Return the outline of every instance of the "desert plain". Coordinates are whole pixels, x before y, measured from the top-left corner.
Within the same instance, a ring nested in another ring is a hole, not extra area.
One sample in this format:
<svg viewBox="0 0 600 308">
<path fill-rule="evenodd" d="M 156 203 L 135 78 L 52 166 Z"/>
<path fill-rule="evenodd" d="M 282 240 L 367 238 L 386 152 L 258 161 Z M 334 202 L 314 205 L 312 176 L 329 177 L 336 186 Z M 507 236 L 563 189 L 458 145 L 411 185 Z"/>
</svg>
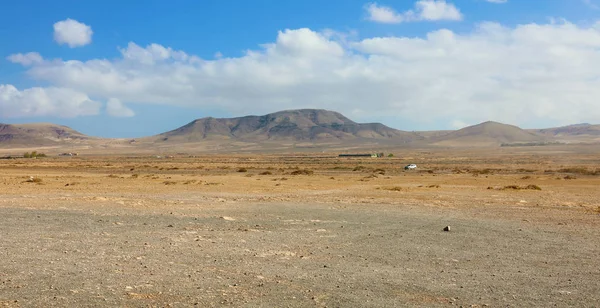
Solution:
<svg viewBox="0 0 600 308">
<path fill-rule="evenodd" d="M 0 306 L 25 307 L 357 307 L 600 307 L 600 145 L 555 145 L 546 146 L 458 149 L 440 148 L 388 150 L 382 158 L 344 158 L 332 153 L 244 154 L 225 153 L 163 156 L 126 154 L 112 155 L 92 154 L 67 157 L 0 159 Z M 410 162 L 418 165 L 417 170 L 403 170 Z"/>
</svg>

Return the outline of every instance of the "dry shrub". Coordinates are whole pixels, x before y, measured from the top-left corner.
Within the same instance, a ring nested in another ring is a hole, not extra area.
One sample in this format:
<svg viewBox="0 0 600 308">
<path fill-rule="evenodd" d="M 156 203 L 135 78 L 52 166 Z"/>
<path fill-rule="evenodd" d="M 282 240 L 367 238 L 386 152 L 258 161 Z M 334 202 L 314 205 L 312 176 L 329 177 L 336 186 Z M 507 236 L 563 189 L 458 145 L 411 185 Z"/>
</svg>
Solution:
<svg viewBox="0 0 600 308">
<path fill-rule="evenodd" d="M 333 170 L 347 170 L 352 169 L 348 167 L 336 166 L 331 169 Z"/>
<path fill-rule="evenodd" d="M 531 176 L 525 176 L 520 179 L 524 180 L 531 179 Z"/>
<path fill-rule="evenodd" d="M 516 170 L 517 172 L 528 173 L 534 172 L 536 171 L 532 169 L 528 169 L 520 168 Z"/>
<path fill-rule="evenodd" d="M 373 172 L 379 174 L 383 175 L 385 174 L 385 170 L 380 168 L 373 170 Z"/>
<path fill-rule="evenodd" d="M 563 178 L 566 180 L 572 180 L 577 179 L 577 177 L 569 175 L 568 175 Z"/>
<path fill-rule="evenodd" d="M 306 169 L 301 169 L 293 171 L 289 174 L 294 175 L 311 175 L 315 172 L 314 171 Z"/>
<path fill-rule="evenodd" d="M 392 187 L 388 187 L 384 188 L 383 189 L 391 191 L 401 191 L 403 190 L 402 187 L 396 186 Z"/>
<path fill-rule="evenodd" d="M 114 174 L 111 174 L 106 177 L 113 178 L 119 178 L 119 176 Z"/>
<path fill-rule="evenodd" d="M 541 192 L 542 188 L 537 185 L 533 184 L 530 184 L 521 189 L 534 190 L 540 190 Z"/>
<path fill-rule="evenodd" d="M 356 166 L 352 171 L 361 171 L 367 168 L 363 166 L 358 165 L 360 166 Z"/>
<path fill-rule="evenodd" d="M 433 184 L 435 185 L 430 185 L 426 187 L 428 188 L 440 188 L 441 186 L 437 184 Z"/>
<path fill-rule="evenodd" d="M 571 173 L 585 175 L 600 175 L 600 169 L 590 170 L 584 167 L 571 167 L 569 168 L 563 168 L 558 170 L 558 172 L 565 173 Z"/>
<path fill-rule="evenodd" d="M 495 170 L 487 168 L 486 169 L 478 170 L 473 170 L 470 172 L 474 175 L 472 176 L 485 175 L 492 175 Z"/>
<path fill-rule="evenodd" d="M 272 172 L 268 171 L 264 171 L 264 172 L 259 173 L 259 175 L 272 175 Z"/>
<path fill-rule="evenodd" d="M 173 181 L 164 181 L 163 184 L 166 185 L 174 185 L 178 183 L 174 181 Z"/>
<path fill-rule="evenodd" d="M 528 184 L 530 185 L 523 186 L 511 185 L 505 186 L 500 190 L 543 190 L 538 185 L 532 184 Z"/>
<path fill-rule="evenodd" d="M 238 168 L 237 172 L 245 172 L 249 171 L 245 168 L 241 167 L 242 168 Z"/>
<path fill-rule="evenodd" d="M 131 178 L 138 178 L 139 176 L 139 174 L 133 174 L 132 173 Z"/>
<path fill-rule="evenodd" d="M 188 184 L 193 184 L 197 182 L 197 180 L 188 180 L 183 183 L 183 184 L 187 185 Z"/>
</svg>

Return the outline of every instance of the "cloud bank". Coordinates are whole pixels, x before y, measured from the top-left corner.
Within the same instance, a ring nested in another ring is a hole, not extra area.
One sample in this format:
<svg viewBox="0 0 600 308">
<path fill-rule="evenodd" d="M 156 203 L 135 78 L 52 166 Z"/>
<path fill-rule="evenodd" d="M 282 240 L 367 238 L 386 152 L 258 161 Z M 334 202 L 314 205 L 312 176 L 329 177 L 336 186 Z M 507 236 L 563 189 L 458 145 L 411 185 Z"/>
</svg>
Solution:
<svg viewBox="0 0 600 308">
<path fill-rule="evenodd" d="M 4 117 L 47 116 L 70 118 L 79 116 L 92 115 L 98 114 L 101 104 L 92 100 L 85 94 L 72 89 L 51 87 L 47 88 L 34 87 L 21 91 L 12 85 L 0 84 L 0 114 Z"/>
<path fill-rule="evenodd" d="M 142 46 L 132 43 L 120 50 L 121 56 L 116 59 L 66 60 L 43 60 L 34 55 L 12 55 L 8 60 L 25 65 L 31 78 L 54 85 L 51 89 L 36 88 L 19 91 L 8 85 L 2 86 L 2 115 L 25 116 L 44 114 L 58 114 L 83 115 L 98 112 L 97 104 L 88 97 L 103 101 L 115 99 L 107 109 L 114 115 L 133 115 L 122 103 L 175 105 L 223 110 L 233 115 L 258 114 L 285 109 L 304 108 L 325 108 L 345 113 L 358 120 L 379 117 L 392 117 L 400 121 L 406 119 L 428 125 L 451 127 L 457 123 L 475 123 L 492 120 L 524 126 L 534 122 L 569 124 L 581 122 L 596 122 L 600 115 L 600 108 L 597 100 L 600 95 L 600 24 L 585 26 L 563 22 L 543 24 L 528 24 L 506 27 L 496 23 L 482 23 L 468 33 L 456 33 L 446 29 L 433 31 L 422 37 L 387 36 L 344 41 L 330 31 L 318 32 L 307 28 L 280 31 L 274 41 L 234 58 L 223 57 L 210 60 L 157 44 Z M 56 101 L 43 98 L 46 91 L 46 97 L 57 97 Z M 73 95 L 64 95 L 65 91 L 71 91 Z"/>
<path fill-rule="evenodd" d="M 381 6 L 376 3 L 371 3 L 365 6 L 368 15 L 367 19 L 371 21 L 381 23 L 396 24 L 405 22 L 428 21 L 443 21 L 441 20 L 457 21 L 462 20 L 463 16 L 459 9 L 452 4 L 448 3 L 444 0 L 420 0 L 415 3 L 415 8 L 398 14 L 394 9 L 385 6 Z M 491 0 L 495 2 L 499 0 Z"/>
</svg>

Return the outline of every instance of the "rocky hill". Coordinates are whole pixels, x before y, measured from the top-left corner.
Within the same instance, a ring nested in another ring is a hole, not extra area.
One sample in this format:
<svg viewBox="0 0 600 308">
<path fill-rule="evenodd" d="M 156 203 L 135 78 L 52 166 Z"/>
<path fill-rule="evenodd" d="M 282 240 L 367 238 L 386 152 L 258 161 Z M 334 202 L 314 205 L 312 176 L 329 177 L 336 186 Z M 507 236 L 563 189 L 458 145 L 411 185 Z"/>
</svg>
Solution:
<svg viewBox="0 0 600 308">
<path fill-rule="evenodd" d="M 526 131 L 516 126 L 490 121 L 479 124 L 467 127 L 428 139 L 428 143 L 435 145 L 452 146 L 497 146 L 503 144 L 526 143 L 540 143 L 548 141 L 549 138 L 533 132 Z"/>
<path fill-rule="evenodd" d="M 386 140 L 400 142 L 407 142 L 422 139 L 418 134 L 401 131 L 391 128 L 379 123 L 356 123 L 339 113 L 325 110 L 306 109 L 277 112 L 260 116 L 249 116 L 234 118 L 204 118 L 193 121 L 177 129 L 155 136 L 157 142 L 198 142 L 204 140 L 239 140 L 252 142 L 286 140 L 315 142 L 337 140 Z"/>
<path fill-rule="evenodd" d="M 49 123 L 15 124 L 0 124 L 0 145 L 5 146 L 11 146 L 24 145 L 28 146 L 33 145 L 43 146 L 74 142 L 80 142 L 91 138 L 68 127 Z"/>
</svg>

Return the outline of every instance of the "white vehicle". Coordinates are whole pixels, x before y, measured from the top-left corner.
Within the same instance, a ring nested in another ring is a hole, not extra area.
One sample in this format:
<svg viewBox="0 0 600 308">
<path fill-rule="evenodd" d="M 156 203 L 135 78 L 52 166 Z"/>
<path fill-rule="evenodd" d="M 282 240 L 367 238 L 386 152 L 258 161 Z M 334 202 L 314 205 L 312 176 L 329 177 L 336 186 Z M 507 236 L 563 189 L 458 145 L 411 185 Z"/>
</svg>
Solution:
<svg viewBox="0 0 600 308">
<path fill-rule="evenodd" d="M 415 164 L 410 164 L 404 167 L 405 170 L 409 170 L 416 169 L 417 167 L 417 165 Z"/>
</svg>

